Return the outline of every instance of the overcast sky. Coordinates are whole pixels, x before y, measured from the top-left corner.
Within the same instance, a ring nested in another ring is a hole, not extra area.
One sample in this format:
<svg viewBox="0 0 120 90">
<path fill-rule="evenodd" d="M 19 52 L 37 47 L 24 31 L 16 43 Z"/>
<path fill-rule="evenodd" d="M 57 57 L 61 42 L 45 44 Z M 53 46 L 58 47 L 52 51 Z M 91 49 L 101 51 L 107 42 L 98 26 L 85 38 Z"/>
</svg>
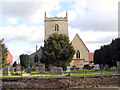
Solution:
<svg viewBox="0 0 120 90">
<path fill-rule="evenodd" d="M 89 50 L 90 52 L 94 52 L 95 50 L 100 48 L 100 46 L 108 44 L 114 39 L 118 37 L 118 1 L 120 0 L 29 0 L 29 3 L 28 0 L 8 0 L 1 0 L 0 3 L 0 39 L 4 38 L 4 42 L 9 50 L 13 56 L 13 60 L 19 60 L 19 55 L 24 53 L 25 54 L 30 54 L 36 51 L 36 44 L 39 47 L 43 45 L 44 35 L 44 14 L 46 10 L 47 16 L 48 17 L 56 17 L 54 16 L 65 17 L 66 15 L 66 10 L 68 13 L 68 28 L 70 41 L 73 39 L 77 32 Z"/>
</svg>

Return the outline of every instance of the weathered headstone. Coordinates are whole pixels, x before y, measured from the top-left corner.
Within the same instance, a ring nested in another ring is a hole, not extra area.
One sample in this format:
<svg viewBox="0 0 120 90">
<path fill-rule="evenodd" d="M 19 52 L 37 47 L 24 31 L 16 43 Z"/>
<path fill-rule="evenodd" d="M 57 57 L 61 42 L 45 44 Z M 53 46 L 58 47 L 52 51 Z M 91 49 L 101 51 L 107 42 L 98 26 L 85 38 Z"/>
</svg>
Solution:
<svg viewBox="0 0 120 90">
<path fill-rule="evenodd" d="M 107 71 L 111 70 L 110 69 L 108 65 L 105 65 L 105 70 Z"/>
<path fill-rule="evenodd" d="M 10 68 L 10 72 L 12 76 L 14 73 L 14 69 L 12 68 Z"/>
<path fill-rule="evenodd" d="M 14 69 L 14 72 L 17 72 L 17 68 L 16 67 L 12 69 Z"/>
<path fill-rule="evenodd" d="M 39 66 L 36 66 L 35 69 L 36 72 L 39 72 Z"/>
<path fill-rule="evenodd" d="M 120 72 L 120 61 L 117 61 L 117 68 L 119 74 Z"/>
<path fill-rule="evenodd" d="M 9 68 L 8 67 L 4 67 L 3 70 L 3 76 L 9 76 Z"/>
<path fill-rule="evenodd" d="M 21 71 L 25 71 L 23 70 L 25 69 L 22 65 L 21 70 Z"/>
<path fill-rule="evenodd" d="M 70 72 L 70 66 L 67 66 L 67 68 L 66 72 Z"/>
<path fill-rule="evenodd" d="M 31 73 L 31 67 L 28 67 L 27 69 L 27 73 Z"/>
<path fill-rule="evenodd" d="M 100 69 L 104 69 L 104 65 L 102 64 L 100 64 Z"/>
<path fill-rule="evenodd" d="M 45 73 L 45 64 L 39 64 L 39 73 Z"/>
<path fill-rule="evenodd" d="M 93 69 L 97 69 L 96 70 L 100 69 L 99 64 L 95 64 Z"/>
<path fill-rule="evenodd" d="M 79 70 L 83 70 L 82 65 L 80 65 L 79 68 Z"/>
<path fill-rule="evenodd" d="M 51 68 L 50 69 L 50 73 L 54 75 L 62 75 L 63 71 L 62 67 L 53 67 Z"/>
<path fill-rule="evenodd" d="M 74 66 L 73 65 L 72 70 L 75 70 L 77 68 Z"/>
</svg>

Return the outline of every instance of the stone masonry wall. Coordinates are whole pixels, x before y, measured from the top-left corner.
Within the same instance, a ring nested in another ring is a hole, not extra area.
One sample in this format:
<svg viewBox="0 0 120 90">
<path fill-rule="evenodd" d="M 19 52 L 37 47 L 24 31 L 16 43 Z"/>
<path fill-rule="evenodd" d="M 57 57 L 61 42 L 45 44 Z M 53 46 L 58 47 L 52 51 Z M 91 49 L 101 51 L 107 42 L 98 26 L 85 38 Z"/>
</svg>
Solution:
<svg viewBox="0 0 120 90">
<path fill-rule="evenodd" d="M 38 77 L 22 78 L 4 78 L 2 79 L 3 83 L 2 84 L 2 88 L 88 88 L 101 87 L 103 86 L 108 87 L 115 86 L 113 87 L 118 87 L 120 78 L 120 76 L 100 76 L 98 77 L 86 77 L 88 78 L 82 77 L 68 77 L 64 78 L 66 77 L 61 78 L 63 77 L 59 78 L 48 78 Z"/>
</svg>

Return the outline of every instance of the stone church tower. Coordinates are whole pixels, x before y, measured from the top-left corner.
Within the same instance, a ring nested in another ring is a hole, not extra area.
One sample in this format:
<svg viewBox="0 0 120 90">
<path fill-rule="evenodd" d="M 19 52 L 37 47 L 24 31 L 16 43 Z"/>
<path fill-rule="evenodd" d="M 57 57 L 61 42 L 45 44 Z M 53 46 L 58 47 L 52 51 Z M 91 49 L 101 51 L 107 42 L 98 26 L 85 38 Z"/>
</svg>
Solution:
<svg viewBox="0 0 120 90">
<path fill-rule="evenodd" d="M 81 64 L 83 68 L 85 66 L 83 65 L 90 64 L 88 65 L 93 65 L 93 64 L 89 62 L 93 61 L 93 59 L 90 60 L 89 57 L 92 58 L 93 56 L 93 54 L 89 53 L 89 51 L 82 40 L 79 36 L 80 35 L 76 34 L 71 43 L 75 50 L 75 53 L 70 63 L 70 67 L 72 68 L 74 66 L 78 68 L 79 68 L 79 67 Z M 47 40 L 49 36 L 51 36 L 53 33 L 64 34 L 68 35 L 68 18 L 67 13 L 66 11 L 66 16 L 64 17 L 46 17 L 46 11 L 45 13 L 45 19 L 44 17 L 45 29 L 44 40 Z M 32 53 L 30 56 L 30 62 L 31 66 L 38 66 L 36 65 L 41 64 L 40 59 L 42 55 L 42 51 L 41 47 L 38 51 L 36 46 L 36 52 Z M 91 57 L 89 56 L 92 55 Z"/>
<path fill-rule="evenodd" d="M 44 20 L 45 26 L 45 37 L 44 35 L 45 38 L 43 39 L 47 40 L 48 37 L 54 33 L 63 34 L 69 35 L 68 34 L 68 20 L 67 11 L 66 13 L 66 17 L 52 17 L 54 18 L 50 17 L 46 17 L 46 13 L 45 11 L 45 16 Z"/>
</svg>

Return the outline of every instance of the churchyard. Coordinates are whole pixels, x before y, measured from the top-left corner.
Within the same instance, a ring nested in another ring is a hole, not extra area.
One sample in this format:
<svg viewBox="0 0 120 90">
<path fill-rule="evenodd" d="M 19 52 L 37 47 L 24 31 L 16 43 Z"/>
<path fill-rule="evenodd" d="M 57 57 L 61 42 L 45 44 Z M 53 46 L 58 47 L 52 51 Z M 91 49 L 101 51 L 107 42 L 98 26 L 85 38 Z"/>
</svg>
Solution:
<svg viewBox="0 0 120 90">
<path fill-rule="evenodd" d="M 93 68 L 92 69 L 88 68 L 86 69 L 81 67 L 77 68 L 74 67 L 70 69 L 70 66 L 67 67 L 67 70 L 63 71 L 61 67 L 53 67 L 48 71 L 46 71 L 44 65 L 39 65 L 43 67 L 41 68 L 38 67 L 34 69 L 36 70 L 31 69 L 30 67 L 26 69 L 22 68 L 4 68 L 3 72 L 1 73 L 3 74 L 2 79 L 2 87 L 3 89 L 7 87 L 8 88 L 24 88 L 28 89 L 41 88 L 105 88 L 105 87 L 110 89 L 108 90 L 117 89 L 119 86 L 119 78 L 120 74 L 118 72 L 118 68 L 114 67 L 110 68 L 106 65 L 104 68 L 97 67 L 99 66 L 97 65 Z"/>
<path fill-rule="evenodd" d="M 16 70 L 16 68 L 10 68 L 8 71 L 8 68 L 3 69 L 3 73 L 2 71 L 3 74 L 2 77 L 27 77 L 31 76 L 30 77 L 34 76 L 47 77 L 68 77 L 68 75 L 69 71 L 68 73 L 66 69 L 66 71 L 62 71 L 62 68 L 58 67 L 61 69 L 59 70 L 57 66 L 57 69 L 52 69 L 51 71 L 47 71 L 43 70 L 42 72 L 36 71 L 38 70 L 33 70 L 30 68 L 22 70 L 18 69 L 20 70 Z M 115 67 L 111 67 L 113 68 L 109 68 L 107 71 L 106 68 L 102 69 L 94 69 L 94 68 L 89 70 L 87 69 L 79 69 L 81 68 L 70 69 L 70 75 L 71 77 L 74 76 L 72 77 L 77 76 L 82 77 L 86 76 L 101 75 L 107 75 L 114 74 L 118 74 L 117 68 Z"/>
</svg>

